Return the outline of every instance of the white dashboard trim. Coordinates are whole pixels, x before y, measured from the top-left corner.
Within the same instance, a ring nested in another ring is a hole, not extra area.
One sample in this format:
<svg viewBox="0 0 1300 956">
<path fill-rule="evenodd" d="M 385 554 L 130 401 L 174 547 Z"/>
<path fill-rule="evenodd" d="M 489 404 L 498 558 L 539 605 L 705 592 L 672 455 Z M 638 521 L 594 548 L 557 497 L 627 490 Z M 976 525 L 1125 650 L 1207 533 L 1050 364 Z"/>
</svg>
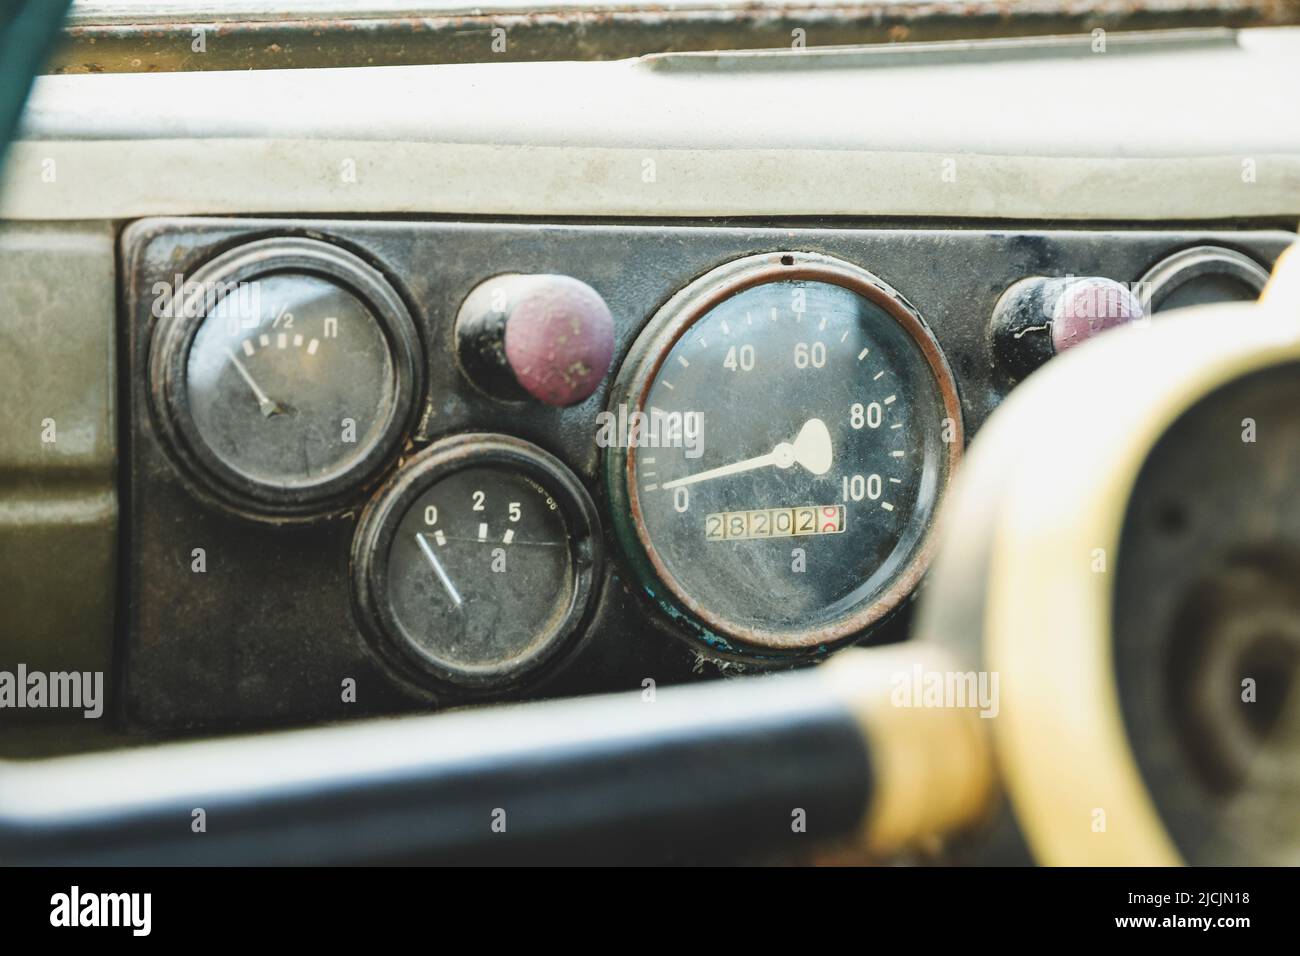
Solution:
<svg viewBox="0 0 1300 956">
<path fill-rule="evenodd" d="M 1114 159 L 826 151 L 648 149 L 318 140 L 205 139 L 22 142 L 12 148 L 0 203 L 0 217 L 16 220 L 114 219 L 171 214 L 307 213 L 598 216 L 960 216 L 998 219 L 1161 220 L 1300 215 L 1300 155 L 1252 156 L 1259 179 L 1243 183 L 1241 157 Z"/>
<path fill-rule="evenodd" d="M 1300 217 L 1300 129 L 1293 98 L 1300 85 L 1300 28 L 1225 33 L 1112 36 L 1104 54 L 1092 53 L 1089 37 L 951 44 L 897 44 L 876 52 L 836 50 L 591 62 L 548 62 L 309 70 L 47 76 L 37 80 L 20 141 L 12 147 L 0 194 L 0 218 L 59 220 L 174 214 L 290 213 L 587 216 L 890 216 L 1141 221 Z"/>
</svg>

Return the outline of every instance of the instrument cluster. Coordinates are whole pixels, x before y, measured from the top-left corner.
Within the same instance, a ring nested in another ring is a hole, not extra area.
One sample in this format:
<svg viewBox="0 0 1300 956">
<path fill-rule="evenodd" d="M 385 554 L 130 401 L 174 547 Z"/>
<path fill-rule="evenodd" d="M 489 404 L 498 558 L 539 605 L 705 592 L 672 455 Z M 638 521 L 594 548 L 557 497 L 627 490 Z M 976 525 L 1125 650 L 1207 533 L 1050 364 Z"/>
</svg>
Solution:
<svg viewBox="0 0 1300 956">
<path fill-rule="evenodd" d="M 194 219 L 141 220 L 124 233 L 128 405 L 125 684 L 128 722 L 152 730 L 298 722 L 477 700 L 608 690 L 813 662 L 848 644 L 900 640 L 929 560 L 936 514 L 968 440 L 1010 387 L 1055 353 L 1175 301 L 1254 281 L 1288 241 L 1285 232 L 915 229 Z M 1150 273 L 1162 281 L 1155 304 L 1141 278 Z"/>
</svg>

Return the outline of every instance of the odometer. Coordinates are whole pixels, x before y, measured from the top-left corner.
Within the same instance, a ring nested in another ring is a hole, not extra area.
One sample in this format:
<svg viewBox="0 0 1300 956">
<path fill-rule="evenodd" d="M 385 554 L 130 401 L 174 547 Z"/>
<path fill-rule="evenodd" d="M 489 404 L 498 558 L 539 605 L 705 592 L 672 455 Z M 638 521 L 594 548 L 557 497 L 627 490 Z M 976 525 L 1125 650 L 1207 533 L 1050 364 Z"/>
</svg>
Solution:
<svg viewBox="0 0 1300 956">
<path fill-rule="evenodd" d="M 745 656 L 817 653 L 860 636 L 908 597 L 928 563 L 932 518 L 964 442 L 954 381 L 938 346 L 917 312 L 881 280 L 855 266 L 817 254 L 787 253 L 751 257 L 719 267 L 670 299 L 638 338 L 613 390 L 609 419 L 621 425 L 608 440 L 607 470 L 619 537 L 646 591 L 675 618 L 688 621 L 714 651 Z"/>
</svg>

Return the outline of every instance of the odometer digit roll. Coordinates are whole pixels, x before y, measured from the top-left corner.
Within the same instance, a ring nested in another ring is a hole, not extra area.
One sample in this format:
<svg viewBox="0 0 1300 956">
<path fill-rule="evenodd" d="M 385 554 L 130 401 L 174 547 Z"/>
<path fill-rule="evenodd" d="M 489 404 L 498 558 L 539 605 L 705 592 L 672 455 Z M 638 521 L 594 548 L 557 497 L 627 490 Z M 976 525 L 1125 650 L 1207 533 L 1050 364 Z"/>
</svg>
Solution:
<svg viewBox="0 0 1300 956">
<path fill-rule="evenodd" d="M 934 513 L 964 444 L 960 408 L 951 372 L 925 322 L 897 292 L 860 267 L 813 253 L 776 253 L 740 259 L 712 271 L 667 301 L 638 337 L 612 391 L 608 420 L 619 424 L 607 438 L 606 466 L 616 528 L 630 563 L 648 595 L 717 654 L 756 657 L 817 654 L 863 636 L 910 595 L 929 561 Z"/>
</svg>

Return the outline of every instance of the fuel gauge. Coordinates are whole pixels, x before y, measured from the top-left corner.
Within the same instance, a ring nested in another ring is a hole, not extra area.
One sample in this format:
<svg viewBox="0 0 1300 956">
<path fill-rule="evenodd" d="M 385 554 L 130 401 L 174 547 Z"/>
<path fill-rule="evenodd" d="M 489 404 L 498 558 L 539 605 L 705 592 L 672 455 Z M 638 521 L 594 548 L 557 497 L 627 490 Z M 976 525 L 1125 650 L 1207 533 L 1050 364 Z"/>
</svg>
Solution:
<svg viewBox="0 0 1300 956">
<path fill-rule="evenodd" d="M 355 605 L 381 656 L 418 681 L 466 690 L 501 689 L 532 676 L 573 646 L 593 594 L 600 544 L 594 505 L 576 478 L 555 458 L 535 446 L 504 435 L 463 435 L 437 443 L 405 465 L 363 515 L 353 543 Z"/>
<path fill-rule="evenodd" d="M 156 316 L 151 364 L 154 397 L 175 452 L 211 496 L 242 511 L 277 518 L 328 511 L 372 477 L 392 457 L 411 417 L 420 379 L 417 332 L 401 299 L 376 270 L 355 256 L 315 239 L 277 238 L 241 246 L 197 271 L 169 301 L 178 307 Z"/>
</svg>

